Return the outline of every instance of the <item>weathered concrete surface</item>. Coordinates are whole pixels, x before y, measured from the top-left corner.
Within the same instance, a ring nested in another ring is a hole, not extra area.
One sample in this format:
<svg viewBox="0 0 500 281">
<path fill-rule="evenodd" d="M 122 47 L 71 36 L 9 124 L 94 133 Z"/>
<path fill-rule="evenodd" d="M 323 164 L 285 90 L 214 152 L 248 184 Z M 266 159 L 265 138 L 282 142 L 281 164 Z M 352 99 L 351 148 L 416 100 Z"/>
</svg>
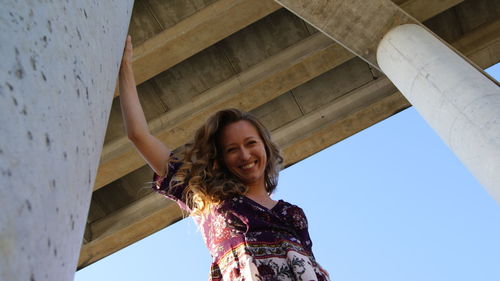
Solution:
<svg viewBox="0 0 500 281">
<path fill-rule="evenodd" d="M 72 280 L 76 267 L 92 190 L 100 155 L 124 42 L 132 8 L 133 1 L 27 1 L 2 0 L 0 11 L 0 52 L 2 59 L 0 69 L 0 280 Z"/>
<path fill-rule="evenodd" d="M 377 56 L 379 65 L 384 72 L 422 116 L 484 186 L 500 204 L 500 88 L 494 83 L 426 30 L 418 25 L 409 24 L 394 28 L 385 36 L 378 47 Z"/>
<path fill-rule="evenodd" d="M 274 0 L 304 20 L 347 49 L 373 66 L 378 69 L 376 58 L 376 49 L 380 40 L 391 28 L 402 24 L 411 23 L 417 23 L 417 21 L 390 0 L 333 0 L 329 1 L 317 0 Z"/>
</svg>

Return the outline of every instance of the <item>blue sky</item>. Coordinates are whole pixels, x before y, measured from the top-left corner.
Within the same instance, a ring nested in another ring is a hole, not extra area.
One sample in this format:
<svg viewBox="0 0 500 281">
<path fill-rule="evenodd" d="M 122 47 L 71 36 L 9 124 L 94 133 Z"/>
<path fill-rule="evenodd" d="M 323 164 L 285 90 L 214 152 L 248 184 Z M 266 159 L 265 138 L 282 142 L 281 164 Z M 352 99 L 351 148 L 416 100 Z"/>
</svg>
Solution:
<svg viewBox="0 0 500 281">
<path fill-rule="evenodd" d="M 500 281 L 500 207 L 446 146 L 412 107 L 320 152 L 281 172 L 278 190 L 273 197 L 298 205 L 303 208 L 308 218 L 314 253 L 319 263 L 329 271 L 333 280 L 341 281 L 442 281 L 449 280 Z M 211 260 L 192 219 L 185 219 L 77 272 L 75 281 L 125 281 L 206 280 Z M 500 63 L 487 71 L 496 79 L 500 79 Z"/>
</svg>

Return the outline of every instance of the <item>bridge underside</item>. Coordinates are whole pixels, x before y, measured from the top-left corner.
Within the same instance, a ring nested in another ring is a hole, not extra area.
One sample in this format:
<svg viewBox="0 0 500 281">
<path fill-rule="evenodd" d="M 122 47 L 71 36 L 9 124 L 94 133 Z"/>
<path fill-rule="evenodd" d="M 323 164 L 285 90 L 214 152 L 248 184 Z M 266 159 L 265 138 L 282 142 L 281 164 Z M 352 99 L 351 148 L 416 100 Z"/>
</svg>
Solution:
<svg viewBox="0 0 500 281">
<path fill-rule="evenodd" d="M 409 103 L 382 73 L 271 0 L 211 0 L 171 1 L 137 0 L 134 7 L 130 29 L 134 46 L 134 67 L 140 97 L 151 131 L 171 148 L 177 148 L 189 140 L 193 132 L 209 115 L 222 108 L 235 107 L 252 112 L 272 131 L 274 140 L 281 146 L 285 159 L 285 166 L 291 165 L 409 107 Z M 78 265 L 82 268 L 182 219 L 182 214 L 176 205 L 151 191 L 146 183 L 152 179 L 152 172 L 136 152 L 124 134 L 119 99 L 115 97 L 112 107 Z M 500 61 L 500 2 L 493 0 L 448 0 L 444 1 L 424 0 L 392 0 L 397 5 L 455 48 L 482 69 L 486 68 Z"/>
</svg>

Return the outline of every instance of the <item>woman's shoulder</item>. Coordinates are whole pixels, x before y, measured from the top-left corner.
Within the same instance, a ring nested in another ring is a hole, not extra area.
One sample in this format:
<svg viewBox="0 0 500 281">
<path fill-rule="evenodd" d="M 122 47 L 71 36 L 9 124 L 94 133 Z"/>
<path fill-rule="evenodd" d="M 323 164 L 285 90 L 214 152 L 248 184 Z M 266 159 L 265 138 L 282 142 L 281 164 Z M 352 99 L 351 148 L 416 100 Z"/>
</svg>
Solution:
<svg viewBox="0 0 500 281">
<path fill-rule="evenodd" d="M 308 225 L 307 219 L 303 209 L 296 205 L 283 200 L 280 200 L 282 207 L 278 210 L 277 210 L 284 219 L 290 223 L 296 228 L 300 230 L 307 229 Z"/>
<path fill-rule="evenodd" d="M 304 211 L 302 209 L 302 208 L 295 204 L 289 202 L 282 199 L 280 199 L 278 204 L 281 205 L 281 209 L 280 207 L 281 212 L 288 214 L 293 213 L 302 213 L 303 215 Z"/>
<path fill-rule="evenodd" d="M 297 205 L 289 202 L 282 199 L 277 200 L 282 204 L 282 205 L 287 206 L 291 208 L 299 208 L 299 209 L 301 208 Z"/>
</svg>

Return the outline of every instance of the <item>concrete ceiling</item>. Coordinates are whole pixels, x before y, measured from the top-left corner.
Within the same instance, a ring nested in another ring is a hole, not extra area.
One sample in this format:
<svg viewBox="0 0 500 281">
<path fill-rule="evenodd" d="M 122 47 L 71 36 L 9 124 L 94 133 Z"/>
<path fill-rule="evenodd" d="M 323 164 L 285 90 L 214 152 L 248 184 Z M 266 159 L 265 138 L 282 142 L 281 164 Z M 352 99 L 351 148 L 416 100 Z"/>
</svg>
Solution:
<svg viewBox="0 0 500 281">
<path fill-rule="evenodd" d="M 140 99 L 152 133 L 174 149 L 189 141 L 195 129 L 210 115 L 219 109 L 235 107 L 252 112 L 272 131 L 274 140 L 281 146 L 287 167 L 303 159 L 409 107 L 409 103 L 383 74 L 271 0 L 136 0 L 130 26 L 134 47 L 134 67 Z M 152 172 L 124 135 L 119 99 L 114 98 L 89 213 L 78 268 L 82 268 L 182 219 L 183 215 L 175 204 L 152 192 L 150 184 Z M 493 0 L 392 0 L 404 11 L 419 21 L 483 69 L 500 61 L 500 2 Z"/>
</svg>

